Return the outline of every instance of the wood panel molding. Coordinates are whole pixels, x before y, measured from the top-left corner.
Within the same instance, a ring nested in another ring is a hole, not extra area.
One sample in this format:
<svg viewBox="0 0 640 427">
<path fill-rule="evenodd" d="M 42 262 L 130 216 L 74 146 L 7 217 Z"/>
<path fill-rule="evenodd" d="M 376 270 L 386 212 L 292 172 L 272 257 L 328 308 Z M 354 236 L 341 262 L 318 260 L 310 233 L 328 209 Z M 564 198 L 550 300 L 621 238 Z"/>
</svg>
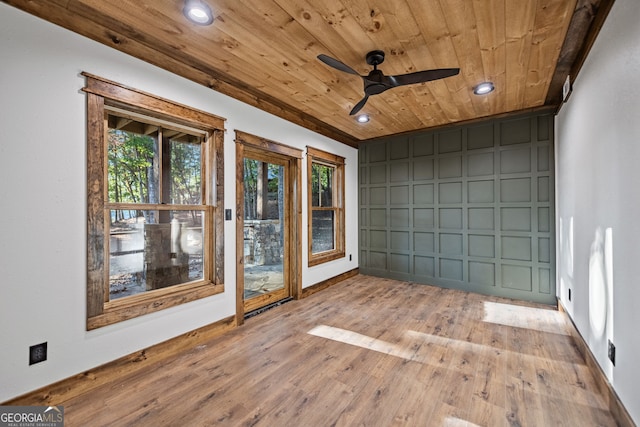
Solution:
<svg viewBox="0 0 640 427">
<path fill-rule="evenodd" d="M 25 405 L 34 405 L 51 406 L 60 404 L 109 382 L 150 367 L 172 356 L 193 348 L 237 327 L 234 316 L 230 316 L 216 322 L 194 330 L 141 350 L 100 366 L 12 399 L 1 404 L 14 406 Z"/>
<path fill-rule="evenodd" d="M 558 301 L 558 310 L 565 313 L 571 324 L 569 329 L 577 349 L 584 359 L 587 367 L 595 379 L 598 390 L 607 401 L 609 410 L 615 418 L 618 425 L 622 427 L 637 427 L 628 412 L 620 400 L 608 379 L 589 348 L 586 342 L 578 330 L 573 320 L 559 299 Z"/>
</svg>

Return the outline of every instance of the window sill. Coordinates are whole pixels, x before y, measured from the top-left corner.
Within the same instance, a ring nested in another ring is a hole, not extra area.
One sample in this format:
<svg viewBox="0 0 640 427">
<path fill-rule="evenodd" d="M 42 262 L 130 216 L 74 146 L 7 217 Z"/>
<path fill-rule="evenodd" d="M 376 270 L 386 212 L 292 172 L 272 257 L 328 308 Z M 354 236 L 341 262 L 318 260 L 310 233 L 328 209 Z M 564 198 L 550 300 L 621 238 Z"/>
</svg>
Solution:
<svg viewBox="0 0 640 427">
<path fill-rule="evenodd" d="M 124 298 L 106 303 L 102 314 L 87 318 L 87 330 L 91 330 L 95 329 L 155 312 L 223 292 L 224 288 L 224 284 L 214 284 L 211 282 L 198 281 L 198 282 L 179 285 Z"/>
<path fill-rule="evenodd" d="M 317 265 L 345 257 L 345 251 L 330 251 L 332 252 L 321 253 L 310 258 L 308 262 L 309 267 Z"/>
</svg>

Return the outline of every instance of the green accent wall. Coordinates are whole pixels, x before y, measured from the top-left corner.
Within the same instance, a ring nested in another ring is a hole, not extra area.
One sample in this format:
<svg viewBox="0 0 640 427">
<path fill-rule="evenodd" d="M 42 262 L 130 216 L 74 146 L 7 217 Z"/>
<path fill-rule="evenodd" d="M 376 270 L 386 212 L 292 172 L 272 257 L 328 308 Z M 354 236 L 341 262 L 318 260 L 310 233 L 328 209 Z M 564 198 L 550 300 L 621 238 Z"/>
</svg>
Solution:
<svg viewBox="0 0 640 427">
<path fill-rule="evenodd" d="M 547 113 L 491 121 L 404 136 L 395 136 L 361 144 L 359 148 L 359 227 L 360 273 L 550 304 L 555 304 L 553 115 Z"/>
</svg>

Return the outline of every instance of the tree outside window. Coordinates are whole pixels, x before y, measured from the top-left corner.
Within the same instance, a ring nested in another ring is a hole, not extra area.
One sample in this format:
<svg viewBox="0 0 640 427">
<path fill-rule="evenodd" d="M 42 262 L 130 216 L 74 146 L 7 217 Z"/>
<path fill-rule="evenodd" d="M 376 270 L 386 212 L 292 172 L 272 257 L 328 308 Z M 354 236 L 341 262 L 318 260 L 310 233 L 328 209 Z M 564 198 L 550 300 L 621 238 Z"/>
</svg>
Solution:
<svg viewBox="0 0 640 427">
<path fill-rule="evenodd" d="M 345 256 L 344 233 L 344 158 L 339 156 L 316 149 L 307 146 L 308 176 L 309 213 L 308 223 L 309 237 L 309 266 L 315 265 Z"/>
<path fill-rule="evenodd" d="M 223 220 L 222 206 L 223 188 L 214 184 L 222 182 L 223 162 L 223 119 L 83 72 L 87 79 L 87 138 L 87 329 L 94 329 L 215 294 L 223 291 Z"/>
</svg>

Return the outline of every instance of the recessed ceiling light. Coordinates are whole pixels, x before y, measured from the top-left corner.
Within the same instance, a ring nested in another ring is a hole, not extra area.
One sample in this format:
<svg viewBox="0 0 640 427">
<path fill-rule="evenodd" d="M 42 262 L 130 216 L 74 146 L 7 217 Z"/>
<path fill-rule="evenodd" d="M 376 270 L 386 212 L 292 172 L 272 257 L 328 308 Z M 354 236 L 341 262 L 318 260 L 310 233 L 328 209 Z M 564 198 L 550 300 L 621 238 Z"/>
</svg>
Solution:
<svg viewBox="0 0 640 427">
<path fill-rule="evenodd" d="M 199 25 L 210 25 L 214 20 L 212 11 L 210 7 L 204 2 L 200 0 L 185 0 L 185 5 L 183 9 L 184 15 L 192 22 Z"/>
<path fill-rule="evenodd" d="M 494 84 L 491 82 L 484 82 L 477 85 L 473 88 L 473 93 L 477 95 L 482 95 L 487 94 L 491 92 L 495 89 Z"/>
<path fill-rule="evenodd" d="M 359 123 L 366 123 L 370 121 L 370 119 L 369 115 L 365 114 L 361 114 L 357 116 L 356 119 Z"/>
</svg>

